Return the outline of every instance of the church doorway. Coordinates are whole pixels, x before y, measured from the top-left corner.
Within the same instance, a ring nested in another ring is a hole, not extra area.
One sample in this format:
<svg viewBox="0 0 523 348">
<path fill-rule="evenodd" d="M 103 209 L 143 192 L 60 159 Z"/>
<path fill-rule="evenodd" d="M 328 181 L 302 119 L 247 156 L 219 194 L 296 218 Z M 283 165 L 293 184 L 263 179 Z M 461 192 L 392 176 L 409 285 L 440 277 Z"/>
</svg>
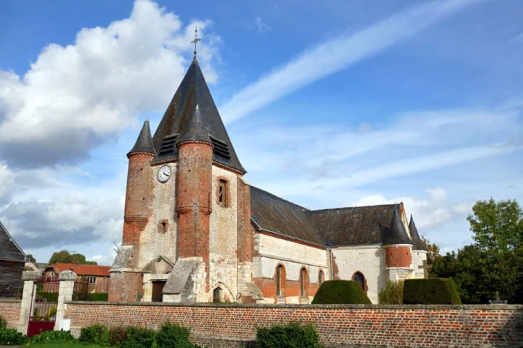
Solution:
<svg viewBox="0 0 523 348">
<path fill-rule="evenodd" d="M 365 280 L 365 278 L 362 273 L 358 272 L 356 272 L 353 277 L 353 280 L 357 282 L 361 286 L 364 291 L 366 291 Z"/>
<path fill-rule="evenodd" d="M 222 292 L 221 288 L 218 287 L 213 290 L 213 302 L 217 303 L 221 302 L 221 292 Z"/>
<path fill-rule="evenodd" d="M 152 302 L 162 302 L 163 297 L 163 293 L 162 292 L 164 287 L 166 283 L 166 281 L 153 281 L 152 284 Z"/>
</svg>

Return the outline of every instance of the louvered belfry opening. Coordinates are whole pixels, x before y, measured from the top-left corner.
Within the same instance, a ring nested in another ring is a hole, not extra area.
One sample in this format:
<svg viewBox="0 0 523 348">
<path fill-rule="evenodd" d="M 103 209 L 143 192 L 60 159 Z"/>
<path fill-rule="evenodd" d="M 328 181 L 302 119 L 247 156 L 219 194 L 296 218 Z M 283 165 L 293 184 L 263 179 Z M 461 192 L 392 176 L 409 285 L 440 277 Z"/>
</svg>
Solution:
<svg viewBox="0 0 523 348">
<path fill-rule="evenodd" d="M 173 154 L 176 148 L 176 144 L 177 134 L 176 134 L 165 137 L 163 140 L 159 151 L 159 156 Z"/>
<path fill-rule="evenodd" d="M 227 143 L 216 138 L 211 136 L 210 138 L 212 142 L 213 146 L 214 144 L 213 154 L 218 155 L 227 159 L 231 158 Z"/>
</svg>

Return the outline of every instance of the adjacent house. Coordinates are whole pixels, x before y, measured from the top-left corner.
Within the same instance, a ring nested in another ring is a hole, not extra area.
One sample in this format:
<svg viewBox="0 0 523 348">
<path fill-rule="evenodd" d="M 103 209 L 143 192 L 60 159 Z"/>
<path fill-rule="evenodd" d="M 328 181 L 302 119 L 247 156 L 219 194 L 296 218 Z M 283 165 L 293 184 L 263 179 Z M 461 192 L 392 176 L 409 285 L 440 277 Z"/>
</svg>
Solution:
<svg viewBox="0 0 523 348">
<path fill-rule="evenodd" d="M 112 267 L 108 266 L 90 265 L 75 263 L 55 263 L 47 266 L 44 271 L 44 278 L 48 280 L 57 279 L 60 272 L 67 270 L 72 270 L 78 275 L 78 279 L 85 281 L 89 284 L 89 292 L 108 292 L 109 286 L 109 279 L 110 275 L 109 270 Z"/>
<path fill-rule="evenodd" d="M 9 233 L 2 223 L 0 221 L 0 298 L 12 298 L 21 296 L 23 286 L 22 275 L 25 265 L 26 255 Z"/>
</svg>

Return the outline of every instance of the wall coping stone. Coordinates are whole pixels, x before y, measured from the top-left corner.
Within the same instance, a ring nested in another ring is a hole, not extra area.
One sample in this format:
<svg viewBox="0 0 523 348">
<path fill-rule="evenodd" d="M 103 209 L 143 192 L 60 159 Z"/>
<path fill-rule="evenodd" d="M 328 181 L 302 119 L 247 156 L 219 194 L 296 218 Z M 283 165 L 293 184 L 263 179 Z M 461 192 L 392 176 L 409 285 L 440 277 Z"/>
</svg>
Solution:
<svg viewBox="0 0 523 348">
<path fill-rule="evenodd" d="M 1 301 L 0 299 L 0 303 L 20 303 L 23 301 L 21 300 L 16 300 L 2 299 Z"/>
<path fill-rule="evenodd" d="M 289 309 L 323 309 L 327 310 L 338 309 L 344 309 L 353 310 L 357 309 L 370 310 L 460 310 L 505 311 L 523 311 L 523 305 L 516 305 L 512 304 L 506 305 L 493 305 L 489 304 L 471 305 L 387 305 L 349 304 L 345 305 L 335 304 L 327 305 L 323 304 L 319 305 L 305 304 L 244 304 L 232 303 L 228 304 L 220 303 L 201 303 L 187 304 L 175 303 L 153 302 L 118 302 L 96 301 L 66 301 L 65 304 L 80 305 L 94 305 L 117 306 L 172 307 L 200 307 L 223 308 L 266 308 Z"/>
</svg>

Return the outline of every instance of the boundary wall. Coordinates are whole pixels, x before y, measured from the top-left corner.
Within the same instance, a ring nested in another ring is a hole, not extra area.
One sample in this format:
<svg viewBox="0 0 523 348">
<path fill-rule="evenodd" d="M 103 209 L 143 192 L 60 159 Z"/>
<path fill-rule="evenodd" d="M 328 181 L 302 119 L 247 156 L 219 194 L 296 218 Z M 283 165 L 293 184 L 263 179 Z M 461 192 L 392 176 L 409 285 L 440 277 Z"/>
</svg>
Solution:
<svg viewBox="0 0 523 348">
<path fill-rule="evenodd" d="M 81 328 L 95 324 L 103 324 L 110 327 L 119 326 L 144 326 L 157 329 L 168 319 L 190 329 L 192 342 L 213 347 L 250 347 L 255 346 L 256 329 L 296 321 L 313 324 L 320 336 L 320 343 L 328 347 L 523 347 L 523 305 L 429 305 L 294 305 L 202 304 L 184 305 L 168 303 L 116 302 L 66 302 L 64 318 L 71 318 L 71 331 L 75 336 L 79 335 Z"/>
<path fill-rule="evenodd" d="M 8 326 L 10 328 L 16 328 L 19 322 L 21 309 L 21 300 L 0 300 L 0 315 L 3 319 L 7 320 Z"/>
</svg>

